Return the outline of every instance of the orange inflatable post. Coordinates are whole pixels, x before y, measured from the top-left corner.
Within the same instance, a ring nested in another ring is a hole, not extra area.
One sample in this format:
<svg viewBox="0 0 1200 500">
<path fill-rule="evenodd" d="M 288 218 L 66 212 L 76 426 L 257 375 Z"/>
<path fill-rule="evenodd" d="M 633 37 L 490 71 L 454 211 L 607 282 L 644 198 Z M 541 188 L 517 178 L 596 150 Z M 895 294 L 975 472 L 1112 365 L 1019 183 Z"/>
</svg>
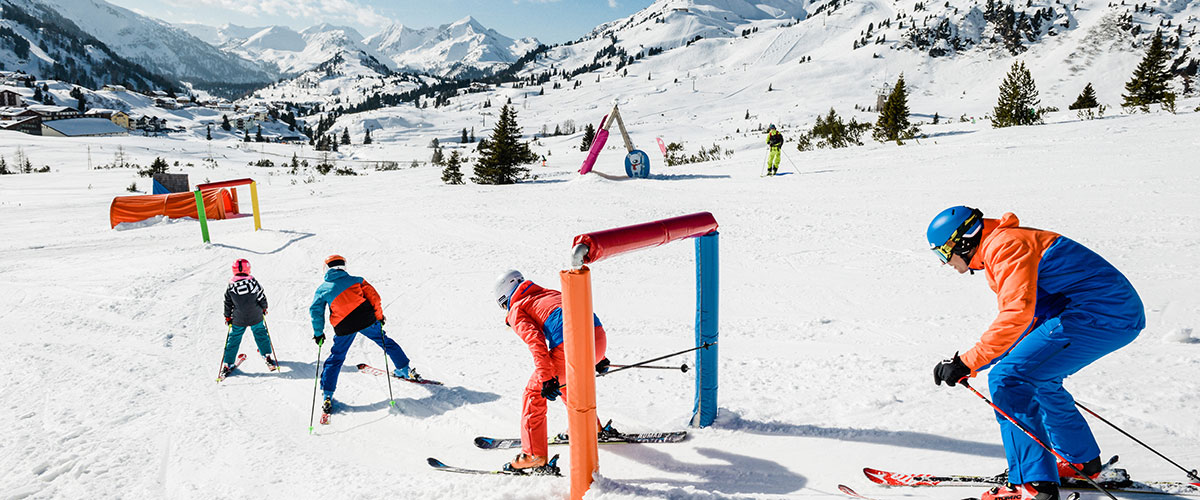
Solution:
<svg viewBox="0 0 1200 500">
<path fill-rule="evenodd" d="M 570 438 L 570 497 L 574 500 L 581 500 L 591 485 L 594 473 L 599 471 L 598 456 L 596 398 L 595 385 L 595 347 L 592 294 L 590 271 L 585 265 L 578 269 L 560 271 L 562 289 L 565 356 L 566 360 L 566 400 L 568 412 L 568 432 Z"/>
</svg>

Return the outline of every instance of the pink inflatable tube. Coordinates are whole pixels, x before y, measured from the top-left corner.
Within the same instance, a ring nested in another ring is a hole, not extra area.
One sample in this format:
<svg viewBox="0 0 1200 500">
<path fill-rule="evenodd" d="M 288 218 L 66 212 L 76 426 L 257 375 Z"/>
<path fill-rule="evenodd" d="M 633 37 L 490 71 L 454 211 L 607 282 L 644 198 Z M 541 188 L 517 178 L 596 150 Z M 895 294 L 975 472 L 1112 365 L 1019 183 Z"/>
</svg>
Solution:
<svg viewBox="0 0 1200 500">
<path fill-rule="evenodd" d="M 607 114 L 602 120 L 599 128 L 591 146 L 587 157 L 581 167 L 579 171 L 581 175 L 589 173 L 592 169 L 607 140 L 609 133 L 606 126 L 605 127 L 608 116 Z"/>
</svg>

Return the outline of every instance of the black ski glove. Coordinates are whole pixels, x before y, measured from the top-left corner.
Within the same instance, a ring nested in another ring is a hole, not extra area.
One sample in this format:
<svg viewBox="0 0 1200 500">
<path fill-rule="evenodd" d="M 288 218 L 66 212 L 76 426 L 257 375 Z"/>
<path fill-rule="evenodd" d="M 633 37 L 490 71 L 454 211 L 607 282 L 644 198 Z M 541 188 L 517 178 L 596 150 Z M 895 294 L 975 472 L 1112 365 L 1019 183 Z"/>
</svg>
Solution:
<svg viewBox="0 0 1200 500">
<path fill-rule="evenodd" d="M 934 376 L 935 384 L 940 386 L 943 382 L 952 387 L 971 374 L 971 369 L 966 366 L 961 360 L 957 352 L 952 358 L 944 360 L 938 363 L 934 369 Z"/>
<path fill-rule="evenodd" d="M 609 369 L 610 365 L 610 361 L 605 357 L 599 362 L 595 365 L 595 369 L 598 374 L 606 373 Z"/>
<path fill-rule="evenodd" d="M 315 343 L 319 346 L 323 345 L 323 343 L 325 339 L 325 335 L 323 333 L 319 335 L 314 337 L 314 339 Z"/>
<path fill-rule="evenodd" d="M 557 377 L 554 377 L 549 380 L 543 382 L 541 391 L 541 395 L 546 399 L 550 401 L 555 401 L 558 396 L 561 396 L 560 385 Z"/>
</svg>

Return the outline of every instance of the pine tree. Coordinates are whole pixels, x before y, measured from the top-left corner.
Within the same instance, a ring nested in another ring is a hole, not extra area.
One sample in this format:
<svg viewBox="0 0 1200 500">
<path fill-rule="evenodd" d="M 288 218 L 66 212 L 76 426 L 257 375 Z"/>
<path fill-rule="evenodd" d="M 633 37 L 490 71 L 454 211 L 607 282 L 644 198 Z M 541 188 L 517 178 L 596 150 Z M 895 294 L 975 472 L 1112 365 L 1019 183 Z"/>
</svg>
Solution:
<svg viewBox="0 0 1200 500">
<path fill-rule="evenodd" d="M 266 140 L 264 137 L 263 138 L 261 125 L 260 124 L 257 128 L 255 139 L 256 142 L 266 142 Z"/>
<path fill-rule="evenodd" d="M 475 143 L 476 141 L 474 130 L 474 127 L 472 127 L 470 133 L 469 142 L 471 143 Z"/>
<path fill-rule="evenodd" d="M 7 175 L 11 173 L 8 169 L 7 166 L 5 159 L 2 157 L 0 157 L 0 175 Z"/>
<path fill-rule="evenodd" d="M 348 128 L 344 128 L 343 133 L 341 137 L 341 144 L 344 145 L 350 145 L 351 143 L 350 137 L 348 132 Z"/>
<path fill-rule="evenodd" d="M 1069 106 L 1069 110 L 1087 109 L 1097 107 L 1099 104 L 1092 84 L 1088 82 L 1085 87 L 1074 103 Z"/>
<path fill-rule="evenodd" d="M 369 145 L 373 143 L 373 139 L 371 137 L 369 128 L 366 128 L 363 143 L 365 145 Z"/>
<path fill-rule="evenodd" d="M 434 165 L 442 165 L 445 158 L 442 149 L 439 147 L 435 148 L 431 158 L 431 163 Z"/>
<path fill-rule="evenodd" d="M 249 135 L 248 130 L 245 130 L 244 133 L 244 137 L 243 141 L 247 143 L 251 142 L 251 139 Z"/>
<path fill-rule="evenodd" d="M 585 127 L 581 145 L 580 146 L 580 150 L 585 152 L 589 151 L 591 145 L 595 138 L 596 130 L 594 126 L 589 122 Z"/>
<path fill-rule="evenodd" d="M 1148 112 L 1149 104 L 1165 101 L 1167 97 L 1170 74 L 1167 68 L 1170 55 L 1165 50 L 1162 39 L 1161 29 L 1155 35 L 1144 57 L 1136 69 L 1130 81 L 1126 83 L 1125 87 L 1127 94 L 1123 95 L 1124 99 L 1123 106 L 1130 107 L 1139 107 Z"/>
<path fill-rule="evenodd" d="M 512 184 L 527 176 L 529 169 L 522 166 L 536 161 L 537 157 L 530 149 L 528 143 L 520 141 L 521 131 L 516 119 L 516 112 L 508 105 L 504 105 L 490 138 L 480 144 L 479 149 L 481 156 L 475 169 L 475 176 L 471 179 L 478 184 Z"/>
<path fill-rule="evenodd" d="M 461 138 L 460 143 L 464 143 L 462 144 L 468 143 L 469 140 L 467 128 L 463 128 L 461 132 Z"/>
<path fill-rule="evenodd" d="M 206 140 L 212 141 L 211 130 L 211 125 L 207 125 L 206 128 Z"/>
<path fill-rule="evenodd" d="M 221 127 L 224 131 L 229 132 L 232 128 L 229 120 L 227 115 L 223 115 L 222 118 L 222 122 Z"/>
<path fill-rule="evenodd" d="M 39 102 L 43 102 L 44 98 L 41 87 L 35 86 L 34 89 L 34 93 L 32 97 L 34 101 Z"/>
<path fill-rule="evenodd" d="M 460 167 L 462 163 L 462 155 L 457 151 L 453 151 L 449 158 L 445 161 L 445 166 L 442 173 L 442 181 L 448 184 L 457 185 L 464 184 L 463 177 Z"/>
<path fill-rule="evenodd" d="M 1016 61 L 1000 85 L 1000 92 L 997 103 L 993 110 L 992 126 L 996 128 L 1034 124 L 1041 122 L 1041 113 L 1038 109 L 1040 102 L 1034 80 L 1030 72 L 1021 61 Z"/>
<path fill-rule="evenodd" d="M 335 138 L 335 136 L 331 133 L 328 140 L 330 145 L 330 150 L 334 152 L 338 152 L 338 142 Z"/>
<path fill-rule="evenodd" d="M 873 137 L 880 142 L 900 141 L 914 137 L 920 131 L 909 122 L 909 109 L 907 105 L 907 91 L 902 73 L 880 111 L 873 133 Z"/>
</svg>

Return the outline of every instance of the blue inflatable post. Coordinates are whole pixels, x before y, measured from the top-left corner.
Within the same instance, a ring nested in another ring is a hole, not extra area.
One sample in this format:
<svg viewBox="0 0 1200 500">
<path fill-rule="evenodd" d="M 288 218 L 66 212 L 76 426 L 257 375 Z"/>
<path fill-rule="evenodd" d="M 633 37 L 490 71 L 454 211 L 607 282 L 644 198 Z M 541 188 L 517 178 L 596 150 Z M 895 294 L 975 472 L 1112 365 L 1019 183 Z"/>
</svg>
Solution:
<svg viewBox="0 0 1200 500">
<path fill-rule="evenodd" d="M 641 150 L 635 150 L 626 155 L 625 162 L 625 169 L 628 177 L 633 178 L 648 178 L 650 174 L 649 155 Z"/>
<path fill-rule="evenodd" d="M 718 342 L 718 287 L 719 283 L 718 232 L 714 231 L 696 239 L 697 287 L 697 305 L 695 333 L 697 346 Z M 696 392 L 694 410 L 691 425 L 701 427 L 709 426 L 714 422 L 717 411 L 718 367 L 718 346 L 714 345 L 697 351 L 696 366 Z"/>
</svg>

